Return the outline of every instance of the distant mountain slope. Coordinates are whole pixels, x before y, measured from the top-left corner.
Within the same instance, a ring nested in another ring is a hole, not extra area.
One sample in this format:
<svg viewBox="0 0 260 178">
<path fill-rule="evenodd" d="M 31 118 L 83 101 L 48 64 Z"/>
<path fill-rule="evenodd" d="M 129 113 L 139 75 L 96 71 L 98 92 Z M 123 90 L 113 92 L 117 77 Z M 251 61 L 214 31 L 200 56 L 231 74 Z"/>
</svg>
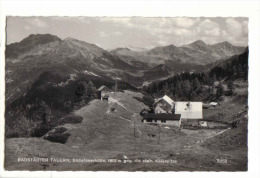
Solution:
<svg viewBox="0 0 260 178">
<path fill-rule="evenodd" d="M 54 71 L 67 78 L 77 79 L 77 77 L 81 75 L 88 76 L 93 76 L 101 78 L 105 80 L 114 80 L 117 78 L 122 81 L 126 81 L 134 85 L 139 86 L 144 82 L 145 71 L 150 70 L 154 65 L 150 65 L 144 62 L 130 59 L 130 62 L 124 58 L 112 54 L 94 44 L 90 44 L 82 41 L 70 38 L 63 40 L 55 36 L 48 34 L 39 34 L 35 35 L 31 35 L 24 39 L 19 43 L 14 43 L 6 46 L 6 99 L 9 104 L 18 97 L 24 95 L 29 90 L 31 85 L 37 78 L 41 74 L 46 71 Z M 163 76 L 159 75 L 152 77 L 152 79 L 158 79 L 166 76 L 163 72 Z"/>
<path fill-rule="evenodd" d="M 163 64 L 156 66 L 151 69 L 144 72 L 144 77 L 146 81 L 147 81 L 151 80 L 157 76 L 164 76 L 166 77 L 170 75 L 171 73 L 171 69 L 165 65 Z"/>
<path fill-rule="evenodd" d="M 220 43 L 213 45 L 208 45 L 203 42 L 204 41 L 199 40 L 190 44 L 179 47 L 172 45 L 161 47 L 157 47 L 147 52 L 149 54 L 163 58 L 167 60 L 178 60 L 184 63 L 188 63 L 204 65 L 228 57 L 232 56 L 236 54 L 241 54 L 245 49 L 245 47 L 241 47 L 235 46 L 227 42 Z"/>
<path fill-rule="evenodd" d="M 37 77 L 42 73 L 46 71 L 54 71 L 58 72 L 62 75 L 64 75 L 68 78 L 71 76 L 76 76 L 81 74 L 112 79 L 117 77 L 124 78 L 118 70 L 133 71 L 137 68 L 130 65 L 119 58 L 110 54 L 110 53 L 95 45 L 80 41 L 75 39 L 69 38 L 62 40 L 55 36 L 47 34 L 43 35 L 36 34 L 38 35 L 31 35 L 18 43 L 11 44 L 6 46 L 6 97 L 8 101 L 17 98 L 18 95 L 23 95 Z"/>
<path fill-rule="evenodd" d="M 210 49 L 209 45 L 208 45 L 204 42 L 202 40 L 198 40 L 194 42 L 187 45 L 181 46 L 183 47 L 187 47 L 195 50 L 207 52 L 212 52 Z"/>
<path fill-rule="evenodd" d="M 129 45 L 130 46 L 126 46 L 127 48 L 133 51 L 147 51 L 147 49 L 145 48 L 137 47 Z"/>
<path fill-rule="evenodd" d="M 248 55 L 249 53 L 248 46 L 243 53 L 239 55 L 235 55 L 225 60 L 221 60 L 215 63 L 212 68 L 209 69 L 210 75 L 212 76 L 215 74 L 217 78 L 222 78 L 227 77 L 227 79 L 238 78 L 242 78 L 245 80 L 247 80 L 248 74 Z"/>
<path fill-rule="evenodd" d="M 129 57 L 127 62 L 131 64 L 131 61 L 140 61 L 151 64 L 163 64 L 170 63 L 167 61 L 171 61 L 188 64 L 205 65 L 219 60 L 225 58 L 238 54 L 242 53 L 245 49 L 244 47 L 235 46 L 227 42 L 224 42 L 212 45 L 206 45 L 203 41 L 199 40 L 189 44 L 178 47 L 173 45 L 163 46 L 156 47 L 150 50 L 144 51 L 133 51 L 128 48 L 118 48 L 110 52 L 112 54 L 125 59 Z M 170 67 L 172 66 L 167 66 Z"/>
<path fill-rule="evenodd" d="M 241 54 L 230 57 L 224 60 L 220 60 L 210 65 L 206 65 L 204 69 L 197 72 L 189 71 L 191 72 L 182 72 L 178 74 L 159 81 L 149 83 L 149 84 L 146 90 L 149 94 L 153 95 L 156 97 L 160 97 L 166 94 L 167 95 L 179 100 L 208 101 L 214 98 L 213 100 L 217 100 L 221 96 L 224 94 L 227 95 L 232 95 L 232 88 L 233 82 L 240 81 L 245 84 L 242 85 L 247 87 L 248 67 L 248 47 L 242 54 Z M 223 88 L 223 90 L 217 93 L 215 83 L 221 83 L 216 87 L 221 88 L 222 84 L 221 82 L 226 85 L 226 89 Z M 225 89 L 227 93 L 223 93 Z M 247 92 L 242 91 L 243 94 Z"/>
<path fill-rule="evenodd" d="M 219 55 L 223 56 L 222 57 L 222 58 L 224 57 L 228 57 L 232 56 L 236 54 L 240 54 L 245 51 L 246 48 L 245 47 L 235 46 L 226 41 L 223 41 L 225 42 L 215 44 L 210 46 L 210 47 L 212 50 L 213 51 Z"/>
<path fill-rule="evenodd" d="M 183 50 L 173 45 L 168 45 L 170 46 L 157 47 L 150 50 L 146 52 L 146 54 L 151 56 L 160 58 L 165 60 L 169 60 L 185 62 L 191 60 L 192 58 Z"/>
<path fill-rule="evenodd" d="M 6 58 L 15 58 L 24 53 L 28 51 L 29 51 L 36 46 L 39 46 L 51 43 L 58 43 L 62 40 L 56 36 L 48 34 L 42 35 L 39 34 L 35 35 L 32 34 L 18 43 L 13 43 L 9 45 L 6 46 L 6 54 L 5 52 Z"/>
</svg>

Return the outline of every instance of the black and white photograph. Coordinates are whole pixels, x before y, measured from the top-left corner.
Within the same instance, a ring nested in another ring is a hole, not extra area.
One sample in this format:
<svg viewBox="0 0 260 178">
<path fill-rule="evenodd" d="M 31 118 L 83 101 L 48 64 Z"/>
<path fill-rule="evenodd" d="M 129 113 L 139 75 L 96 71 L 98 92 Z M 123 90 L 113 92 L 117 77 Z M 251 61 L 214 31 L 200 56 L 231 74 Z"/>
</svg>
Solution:
<svg viewBox="0 0 260 178">
<path fill-rule="evenodd" d="M 48 17 L 40 16 L 23 17 L 19 16 L 6 16 L 5 81 L 5 135 L 4 168 L 9 171 L 19 170 L 40 171 L 205 171 L 248 172 L 248 74 L 249 70 L 248 17 L 124 17 L 52 16 Z"/>
</svg>

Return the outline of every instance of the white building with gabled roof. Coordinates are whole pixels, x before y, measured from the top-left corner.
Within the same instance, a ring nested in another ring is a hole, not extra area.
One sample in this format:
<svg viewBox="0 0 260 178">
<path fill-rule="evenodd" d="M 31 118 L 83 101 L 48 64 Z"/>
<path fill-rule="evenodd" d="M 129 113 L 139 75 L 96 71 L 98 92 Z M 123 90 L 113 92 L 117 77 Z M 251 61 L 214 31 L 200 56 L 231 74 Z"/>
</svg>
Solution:
<svg viewBox="0 0 260 178">
<path fill-rule="evenodd" d="M 165 95 L 161 98 L 156 99 L 154 105 L 153 103 L 155 113 L 172 113 L 172 111 L 174 107 L 174 102 L 171 98 L 166 95 Z"/>
<path fill-rule="evenodd" d="M 175 114 L 181 114 L 180 124 L 181 123 L 182 125 L 182 122 L 189 122 L 196 125 L 197 124 L 199 124 L 199 120 L 200 122 L 203 118 L 203 115 L 202 102 L 190 102 L 186 101 L 188 102 L 175 102 Z"/>
</svg>

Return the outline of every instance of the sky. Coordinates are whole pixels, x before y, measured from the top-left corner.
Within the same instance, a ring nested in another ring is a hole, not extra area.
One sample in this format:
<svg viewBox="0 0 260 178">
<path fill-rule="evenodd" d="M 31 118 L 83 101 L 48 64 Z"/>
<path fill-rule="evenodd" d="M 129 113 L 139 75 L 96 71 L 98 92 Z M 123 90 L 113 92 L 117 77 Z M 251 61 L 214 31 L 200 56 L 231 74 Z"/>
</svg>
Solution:
<svg viewBox="0 0 260 178">
<path fill-rule="evenodd" d="M 239 17 L 233 18 L 229 17 L 225 18 L 221 17 L 212 18 L 202 17 L 195 18 L 183 17 L 168 18 L 158 17 L 153 18 L 149 17 L 65 17 L 7 17 L 6 27 L 7 37 L 7 44 L 18 42 L 25 38 L 31 34 L 50 34 L 55 35 L 62 39 L 69 37 L 73 38 L 97 45 L 104 49 L 114 49 L 118 47 L 136 47 L 150 49 L 157 46 L 162 46 L 171 45 L 180 46 L 191 43 L 197 40 L 201 40 L 208 44 L 213 44 L 225 41 L 227 41 L 234 45 L 241 46 L 248 46 L 248 18 Z"/>
</svg>

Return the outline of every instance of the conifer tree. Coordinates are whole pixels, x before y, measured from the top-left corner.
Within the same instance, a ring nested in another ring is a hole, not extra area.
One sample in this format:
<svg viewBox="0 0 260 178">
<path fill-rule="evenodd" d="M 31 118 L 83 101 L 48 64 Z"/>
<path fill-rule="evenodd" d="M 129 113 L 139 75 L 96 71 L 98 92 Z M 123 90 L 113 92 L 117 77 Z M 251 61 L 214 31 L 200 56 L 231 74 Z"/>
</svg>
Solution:
<svg viewBox="0 0 260 178">
<path fill-rule="evenodd" d="M 224 93 L 224 88 L 221 81 L 220 83 L 219 81 L 219 84 L 217 90 L 217 94 L 216 92 L 217 96 L 218 97 L 219 97 L 223 95 Z"/>
<path fill-rule="evenodd" d="M 230 81 L 227 86 L 231 93 L 232 95 L 234 92 L 234 85 L 233 81 Z"/>
</svg>

